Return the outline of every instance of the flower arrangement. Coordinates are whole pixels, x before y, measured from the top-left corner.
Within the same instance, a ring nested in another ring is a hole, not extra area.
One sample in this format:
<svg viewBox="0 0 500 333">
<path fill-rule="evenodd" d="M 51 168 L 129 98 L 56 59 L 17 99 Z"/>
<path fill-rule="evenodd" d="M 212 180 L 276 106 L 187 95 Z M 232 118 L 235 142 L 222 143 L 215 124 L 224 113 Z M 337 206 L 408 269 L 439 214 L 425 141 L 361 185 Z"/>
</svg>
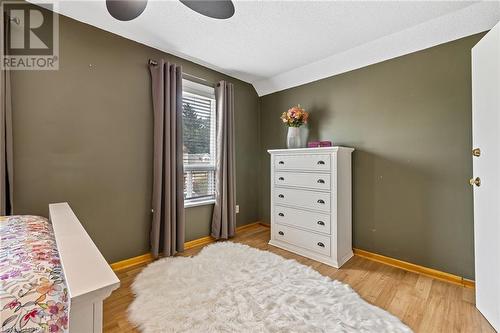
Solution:
<svg viewBox="0 0 500 333">
<path fill-rule="evenodd" d="M 307 124 L 309 116 L 309 113 L 304 110 L 300 105 L 294 106 L 287 111 L 288 112 L 283 112 L 280 118 L 281 118 L 284 124 L 289 127 L 299 127 L 303 125 L 303 124 Z"/>
</svg>

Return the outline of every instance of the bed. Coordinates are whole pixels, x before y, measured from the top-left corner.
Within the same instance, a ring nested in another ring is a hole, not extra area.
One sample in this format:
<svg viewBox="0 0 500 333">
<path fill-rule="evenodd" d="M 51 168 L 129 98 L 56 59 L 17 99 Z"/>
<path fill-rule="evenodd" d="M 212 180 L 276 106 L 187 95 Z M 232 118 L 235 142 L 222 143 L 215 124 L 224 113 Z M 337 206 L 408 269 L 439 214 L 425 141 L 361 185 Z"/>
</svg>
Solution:
<svg viewBox="0 0 500 333">
<path fill-rule="evenodd" d="M 50 221 L 42 217 L 25 215 L 0 217 L 0 331 L 7 333 L 63 332 L 78 333 L 102 333 L 102 303 L 119 285 L 119 281 L 67 203 L 49 204 Z"/>
</svg>

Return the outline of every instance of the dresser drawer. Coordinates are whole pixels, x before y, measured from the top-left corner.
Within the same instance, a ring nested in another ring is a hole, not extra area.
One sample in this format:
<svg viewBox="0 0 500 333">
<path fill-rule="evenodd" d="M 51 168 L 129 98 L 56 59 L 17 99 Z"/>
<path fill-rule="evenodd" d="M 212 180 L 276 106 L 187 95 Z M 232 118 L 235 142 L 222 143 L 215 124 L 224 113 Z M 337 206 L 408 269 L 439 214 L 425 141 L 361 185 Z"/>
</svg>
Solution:
<svg viewBox="0 0 500 333">
<path fill-rule="evenodd" d="M 331 167 L 331 159 L 330 155 L 310 154 L 305 154 L 303 155 L 276 155 L 274 161 L 276 170 L 297 170 L 320 171 L 329 171 Z"/>
<path fill-rule="evenodd" d="M 274 230 L 274 239 L 281 241 L 300 247 L 319 253 L 326 256 L 330 256 L 331 243 L 330 237 L 309 232 L 297 229 L 284 225 L 276 224 Z"/>
<path fill-rule="evenodd" d="M 275 206 L 274 210 L 274 214 L 275 222 L 281 224 L 285 224 L 300 227 L 311 230 L 327 234 L 331 233 L 330 215 L 326 214 L 311 212 L 293 208 L 281 206 Z"/>
<path fill-rule="evenodd" d="M 274 181 L 277 186 L 283 185 L 286 186 L 291 186 L 304 187 L 325 190 L 331 190 L 330 178 L 330 174 L 305 173 L 287 172 L 275 172 Z"/>
<path fill-rule="evenodd" d="M 295 189 L 275 188 L 273 194 L 274 198 L 274 203 L 277 204 L 291 205 L 294 206 L 318 210 L 326 212 L 330 212 L 331 202 L 330 193 L 319 192 Z"/>
</svg>

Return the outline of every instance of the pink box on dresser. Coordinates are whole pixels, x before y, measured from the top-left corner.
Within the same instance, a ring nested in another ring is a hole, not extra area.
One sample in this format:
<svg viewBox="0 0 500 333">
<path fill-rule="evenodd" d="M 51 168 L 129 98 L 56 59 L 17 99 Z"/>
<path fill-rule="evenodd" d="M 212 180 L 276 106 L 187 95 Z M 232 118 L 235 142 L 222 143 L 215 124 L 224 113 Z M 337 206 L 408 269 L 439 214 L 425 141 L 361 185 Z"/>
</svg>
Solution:
<svg viewBox="0 0 500 333">
<path fill-rule="evenodd" d="M 310 141 L 309 143 L 308 141 L 307 147 L 310 148 L 315 148 L 320 147 L 320 141 Z"/>
<path fill-rule="evenodd" d="M 307 145 L 308 148 L 328 147 L 334 146 L 333 145 L 331 141 L 309 141 Z"/>
<path fill-rule="evenodd" d="M 320 145 L 318 146 L 323 147 L 329 147 L 333 146 L 333 145 L 332 141 L 320 141 Z"/>
</svg>

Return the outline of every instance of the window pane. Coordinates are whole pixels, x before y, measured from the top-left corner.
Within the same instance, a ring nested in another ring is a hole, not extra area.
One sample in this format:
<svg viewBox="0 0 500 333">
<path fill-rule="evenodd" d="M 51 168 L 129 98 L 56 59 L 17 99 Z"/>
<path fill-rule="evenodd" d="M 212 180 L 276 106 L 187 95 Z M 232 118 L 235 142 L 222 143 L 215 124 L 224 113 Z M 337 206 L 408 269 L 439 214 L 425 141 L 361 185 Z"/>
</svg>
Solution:
<svg viewBox="0 0 500 333">
<path fill-rule="evenodd" d="M 206 198 L 208 199 L 213 198 L 214 194 L 215 175 L 215 171 L 186 171 L 184 174 L 184 195 L 185 199 L 197 199 Z"/>
<path fill-rule="evenodd" d="M 199 95 L 189 92 L 183 92 L 183 140 L 184 138 L 183 156 L 185 172 L 185 199 L 208 198 L 214 197 L 215 179 L 214 175 L 215 165 L 215 99 Z"/>
</svg>

